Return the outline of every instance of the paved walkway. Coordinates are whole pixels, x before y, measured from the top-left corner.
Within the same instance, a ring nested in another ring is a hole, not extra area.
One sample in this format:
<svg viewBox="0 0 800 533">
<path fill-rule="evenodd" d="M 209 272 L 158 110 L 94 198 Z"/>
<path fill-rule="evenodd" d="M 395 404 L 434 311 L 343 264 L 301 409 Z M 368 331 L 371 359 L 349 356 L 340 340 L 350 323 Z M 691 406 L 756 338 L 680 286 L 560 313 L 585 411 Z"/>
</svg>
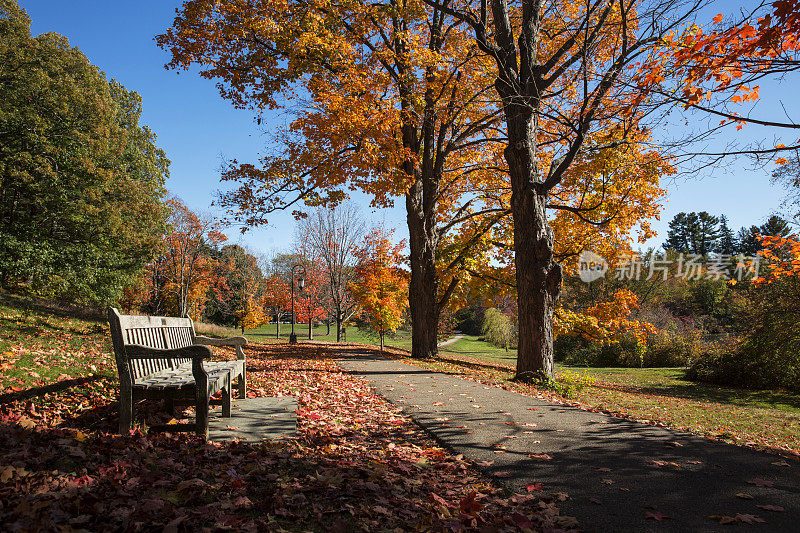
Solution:
<svg viewBox="0 0 800 533">
<path fill-rule="evenodd" d="M 485 466 L 487 472 L 514 491 L 530 483 L 542 483 L 546 491 L 563 491 L 571 498 L 560 505 L 563 514 L 577 517 L 585 531 L 729 531 L 733 528 L 708 518 L 712 515 L 742 516 L 733 529 L 739 531 L 800 532 L 800 464 L 796 461 L 677 432 L 563 406 L 395 361 L 364 355 L 339 359 L 341 368 L 368 379 L 379 393 L 398 405 L 444 445 Z M 755 515 L 765 523 L 746 524 L 740 520 L 755 520 L 747 515 Z M 762 509 L 757 505 L 775 506 L 785 511 Z M 647 516 L 667 515 L 660 522 Z"/>
<path fill-rule="evenodd" d="M 296 434 L 296 420 L 297 400 L 292 397 L 264 397 L 260 398 L 235 399 L 232 401 L 231 418 L 222 418 L 220 408 L 211 410 L 209 418 L 209 439 L 213 441 L 223 441 L 238 440 L 248 442 L 259 442 L 263 439 L 275 440 Z"/>
<path fill-rule="evenodd" d="M 438 347 L 442 347 L 450 345 L 454 343 L 463 338 L 463 335 L 459 334 L 453 337 L 446 340 L 437 344 Z"/>
</svg>

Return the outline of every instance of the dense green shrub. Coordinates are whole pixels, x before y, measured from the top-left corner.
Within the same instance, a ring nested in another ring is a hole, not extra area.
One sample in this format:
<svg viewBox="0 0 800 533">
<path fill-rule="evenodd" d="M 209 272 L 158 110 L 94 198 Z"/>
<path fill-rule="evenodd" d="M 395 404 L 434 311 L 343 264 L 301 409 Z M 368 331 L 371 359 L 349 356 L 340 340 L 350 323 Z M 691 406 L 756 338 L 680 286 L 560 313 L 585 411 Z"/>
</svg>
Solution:
<svg viewBox="0 0 800 533">
<path fill-rule="evenodd" d="M 484 308 L 478 307 L 475 308 L 469 307 L 458 310 L 454 313 L 455 325 L 456 329 L 463 334 L 478 336 L 482 334 L 482 327 L 484 311 Z"/>
<path fill-rule="evenodd" d="M 511 347 L 515 347 L 516 343 L 516 333 L 512 319 L 495 308 L 489 308 L 484 314 L 482 329 L 485 341 L 507 350 Z"/>
<path fill-rule="evenodd" d="M 716 345 L 702 354 L 687 372 L 688 379 L 752 388 L 783 388 L 800 392 L 800 280 L 796 277 L 790 277 L 768 284 L 749 288 L 751 306 L 740 319 L 751 327 L 741 342 Z"/>
<path fill-rule="evenodd" d="M 548 376 L 540 377 L 536 382 L 536 386 L 542 388 L 551 390 L 569 399 L 575 399 L 581 391 L 590 386 L 594 383 L 595 379 L 586 375 L 570 371 L 563 371 L 557 379 Z"/>
<path fill-rule="evenodd" d="M 649 335 L 644 346 L 640 345 L 634 337 L 625 337 L 622 341 L 603 344 L 574 335 L 559 335 L 554 345 L 556 361 L 571 365 L 599 367 L 668 367 L 685 366 L 691 362 L 697 349 L 697 344 L 693 338 L 682 333 L 663 330 L 654 335 Z"/>
</svg>

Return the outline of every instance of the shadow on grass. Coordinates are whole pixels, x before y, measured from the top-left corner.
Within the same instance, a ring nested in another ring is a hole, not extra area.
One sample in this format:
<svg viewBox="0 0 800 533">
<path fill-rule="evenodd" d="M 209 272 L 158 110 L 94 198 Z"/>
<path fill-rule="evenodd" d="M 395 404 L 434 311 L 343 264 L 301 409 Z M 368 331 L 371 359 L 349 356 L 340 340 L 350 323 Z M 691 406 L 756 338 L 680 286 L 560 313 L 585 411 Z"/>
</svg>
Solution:
<svg viewBox="0 0 800 533">
<path fill-rule="evenodd" d="M 16 401 L 22 401 L 52 393 L 57 393 L 66 391 L 69 389 L 90 383 L 111 379 L 107 376 L 96 374 L 95 375 L 78 378 L 63 380 L 49 385 L 16 391 L 10 393 L 0 394 L 0 404 Z"/>
<path fill-rule="evenodd" d="M 95 321 L 101 323 L 105 322 L 105 311 L 101 309 L 80 306 L 65 302 L 58 302 L 45 299 L 36 296 L 12 293 L 6 290 L 0 290 L 0 304 L 5 304 L 20 310 L 29 312 L 33 312 L 56 316 L 63 318 L 77 318 L 85 320 Z"/>
<path fill-rule="evenodd" d="M 732 405 L 773 407 L 786 406 L 796 409 L 800 409 L 800 397 L 782 391 L 754 390 L 741 389 L 702 384 L 689 383 L 681 384 L 666 384 L 662 386 L 633 386 L 610 383 L 612 384 L 594 384 L 596 388 L 626 392 L 702 401 L 708 401 Z"/>
</svg>

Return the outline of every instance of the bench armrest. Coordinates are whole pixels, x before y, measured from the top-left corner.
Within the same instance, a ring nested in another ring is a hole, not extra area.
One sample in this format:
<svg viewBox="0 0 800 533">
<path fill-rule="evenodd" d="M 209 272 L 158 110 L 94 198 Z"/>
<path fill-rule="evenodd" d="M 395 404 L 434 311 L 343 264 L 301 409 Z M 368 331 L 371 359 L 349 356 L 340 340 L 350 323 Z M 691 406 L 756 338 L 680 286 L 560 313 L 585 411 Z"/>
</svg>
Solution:
<svg viewBox="0 0 800 533">
<path fill-rule="evenodd" d="M 202 336 L 195 336 L 194 341 L 197 345 L 216 346 L 234 346 L 236 354 L 238 360 L 245 360 L 246 358 L 241 346 L 243 346 L 248 344 L 247 338 L 241 336 L 225 338 L 213 338 Z"/>
<path fill-rule="evenodd" d="M 142 345 L 133 344 L 125 346 L 125 352 L 128 359 L 165 359 L 184 358 L 199 359 L 201 362 L 203 358 L 211 357 L 212 353 L 208 347 L 199 345 L 195 345 L 174 349 L 163 349 L 153 348 Z"/>
<path fill-rule="evenodd" d="M 210 346 L 241 346 L 248 344 L 247 338 L 241 336 L 225 338 L 213 338 L 202 336 L 195 336 L 194 339 L 195 344 Z"/>
</svg>

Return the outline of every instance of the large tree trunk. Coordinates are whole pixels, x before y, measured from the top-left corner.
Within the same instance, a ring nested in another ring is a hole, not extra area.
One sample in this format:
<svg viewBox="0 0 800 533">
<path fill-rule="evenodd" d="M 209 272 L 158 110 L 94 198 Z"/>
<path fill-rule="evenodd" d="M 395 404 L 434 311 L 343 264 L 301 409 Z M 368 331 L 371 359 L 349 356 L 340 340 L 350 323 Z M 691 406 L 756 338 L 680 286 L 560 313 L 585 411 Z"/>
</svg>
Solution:
<svg viewBox="0 0 800 533">
<path fill-rule="evenodd" d="M 514 225 L 514 243 L 517 289 L 519 334 L 516 379 L 525 381 L 541 377 L 552 377 L 554 369 L 553 326 L 553 316 L 561 288 L 562 276 L 561 266 L 553 259 L 554 232 L 548 223 L 546 215 L 547 193 L 539 182 L 536 153 L 537 116 L 534 107 L 509 102 L 505 108 L 510 142 L 504 153 L 509 165 L 512 188 L 511 206 Z"/>
<path fill-rule="evenodd" d="M 435 263 L 438 240 L 434 220 L 426 220 L 422 206 L 421 186 L 417 183 L 406 197 L 409 237 L 411 276 L 409 286 L 409 298 L 412 334 L 412 357 L 421 358 L 432 358 L 438 355 L 437 339 L 439 315 L 438 297 L 438 280 Z"/>
</svg>

